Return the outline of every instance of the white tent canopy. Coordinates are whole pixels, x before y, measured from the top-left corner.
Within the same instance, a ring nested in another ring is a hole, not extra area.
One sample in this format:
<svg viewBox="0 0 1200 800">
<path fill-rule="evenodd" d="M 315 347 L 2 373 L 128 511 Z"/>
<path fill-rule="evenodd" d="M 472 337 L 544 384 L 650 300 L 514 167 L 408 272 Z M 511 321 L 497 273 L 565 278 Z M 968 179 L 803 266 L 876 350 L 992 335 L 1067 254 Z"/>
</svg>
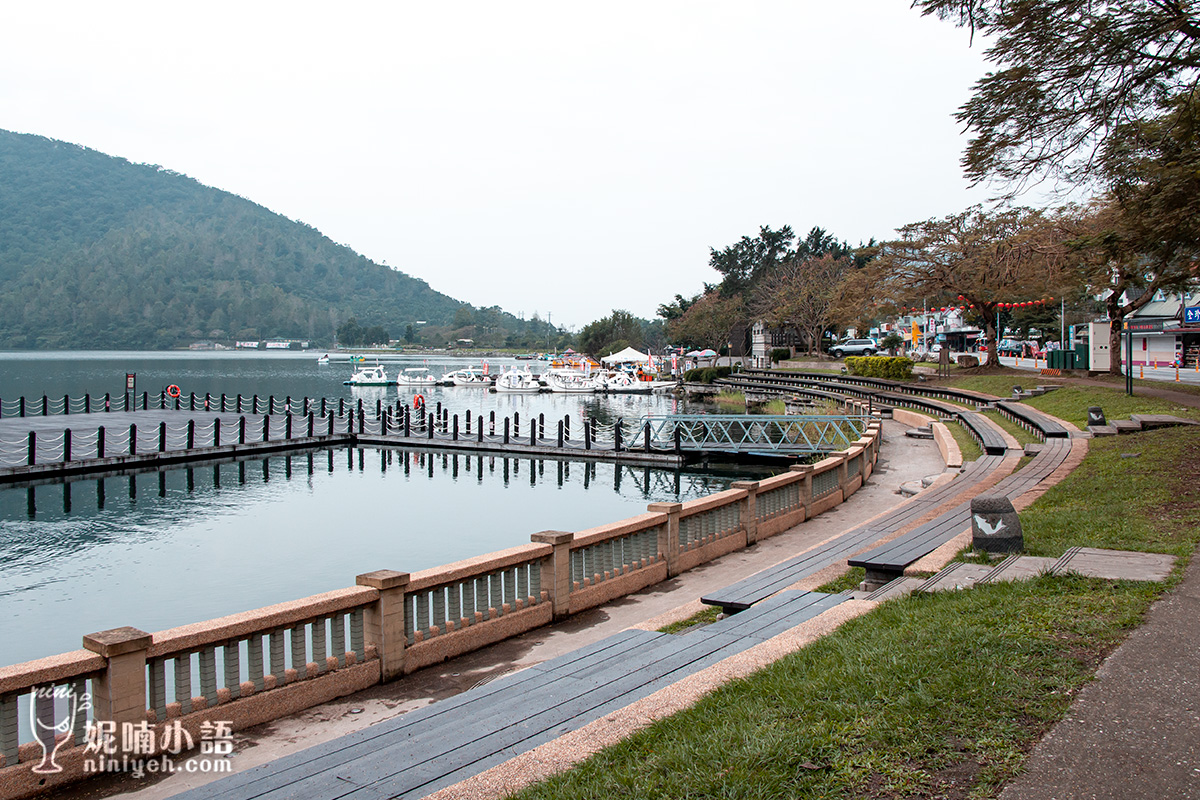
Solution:
<svg viewBox="0 0 1200 800">
<path fill-rule="evenodd" d="M 649 355 L 640 352 L 631 347 L 628 347 L 623 350 L 605 357 L 601 359 L 602 363 L 610 364 L 625 363 L 648 363 L 650 359 Z"/>
</svg>

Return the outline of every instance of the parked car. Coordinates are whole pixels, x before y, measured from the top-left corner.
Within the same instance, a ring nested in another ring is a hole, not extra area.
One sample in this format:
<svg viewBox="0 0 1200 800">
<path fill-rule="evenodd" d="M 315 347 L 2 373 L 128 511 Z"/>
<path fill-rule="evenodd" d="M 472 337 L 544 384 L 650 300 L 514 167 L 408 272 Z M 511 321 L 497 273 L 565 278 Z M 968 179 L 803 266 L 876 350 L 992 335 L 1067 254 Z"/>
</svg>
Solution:
<svg viewBox="0 0 1200 800">
<path fill-rule="evenodd" d="M 830 353 L 836 358 L 841 358 L 845 356 L 870 356 L 875 354 L 879 349 L 878 344 L 872 339 L 850 339 L 834 345 L 830 348 Z"/>
</svg>

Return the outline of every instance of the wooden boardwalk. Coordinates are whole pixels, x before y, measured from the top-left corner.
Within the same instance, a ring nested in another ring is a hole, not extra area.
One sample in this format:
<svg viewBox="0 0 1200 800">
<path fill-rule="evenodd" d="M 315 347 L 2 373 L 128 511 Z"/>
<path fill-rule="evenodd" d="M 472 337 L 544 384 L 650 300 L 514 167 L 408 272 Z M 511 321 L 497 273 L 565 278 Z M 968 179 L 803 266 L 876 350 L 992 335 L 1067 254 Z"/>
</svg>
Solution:
<svg viewBox="0 0 1200 800">
<path fill-rule="evenodd" d="M 578 438 L 559 441 L 556 430 L 547 435 L 508 435 L 481 432 L 478 423 L 470 433 L 437 426 L 410 427 L 408 436 L 394 420 L 388 423 L 374 415 L 310 417 L 299 415 L 150 409 L 63 415 L 0 418 L 0 482 L 34 481 L 85 473 L 106 473 L 233 457 L 250 457 L 277 451 L 347 446 L 385 446 L 528 457 L 544 457 L 610 461 L 676 467 L 685 463 L 682 454 L 628 447 L 617 450 L 611 442 L 586 443 Z"/>
<path fill-rule="evenodd" d="M 630 629 L 589 646 L 363 730 L 179 795 L 188 800 L 208 800 L 378 798 L 418 798 L 446 787 L 583 726 L 698 671 L 782 633 L 847 600 L 847 596 L 790 591 L 747 612 L 677 636 Z"/>
</svg>

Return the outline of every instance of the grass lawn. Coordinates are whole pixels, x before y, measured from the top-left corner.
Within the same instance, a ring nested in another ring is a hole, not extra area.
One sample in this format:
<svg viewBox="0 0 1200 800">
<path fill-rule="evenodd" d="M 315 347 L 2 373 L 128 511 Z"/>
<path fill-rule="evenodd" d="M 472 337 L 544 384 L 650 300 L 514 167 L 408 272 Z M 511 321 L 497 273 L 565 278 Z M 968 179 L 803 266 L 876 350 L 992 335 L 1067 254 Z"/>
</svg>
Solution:
<svg viewBox="0 0 1200 800">
<path fill-rule="evenodd" d="M 1065 384 L 1060 388 L 1039 397 L 1028 398 L 1022 402 L 1056 417 L 1066 420 L 1082 428 L 1086 427 L 1088 406 L 1100 406 L 1108 419 L 1127 419 L 1133 414 L 1168 414 L 1200 421 L 1200 409 L 1180 405 L 1171 401 L 1138 393 L 1138 389 L 1156 387 L 1179 391 L 1179 384 L 1165 384 L 1154 382 L 1139 382 L 1133 397 L 1125 396 L 1123 384 L 1111 387 L 1080 384 Z M 1002 398 L 1011 397 L 1013 385 L 1026 385 L 1029 389 L 1039 383 L 1052 384 L 1055 380 L 1047 378 L 1038 381 L 1026 380 L 1023 384 L 1018 374 L 1011 376 L 986 376 L 957 378 L 951 383 L 958 388 L 992 394 Z"/>
<path fill-rule="evenodd" d="M 1048 728 L 1065 714 L 1074 695 L 1091 678 L 1102 659 L 1138 624 L 1163 584 L 1102 581 L 1066 575 L 893 600 L 756 674 L 723 687 L 690 709 L 655 724 L 571 770 L 519 794 L 524 798 L 591 798 L 992 797 L 1019 772 L 1027 753 Z M 1193 478 L 1200 454 L 1200 429 L 1178 428 L 1093 440 L 1087 459 L 1074 473 L 1021 514 L 1029 554 L 1058 555 L 1069 546 L 1084 545 L 1191 555 L 1200 541 L 1200 483 Z"/>
</svg>

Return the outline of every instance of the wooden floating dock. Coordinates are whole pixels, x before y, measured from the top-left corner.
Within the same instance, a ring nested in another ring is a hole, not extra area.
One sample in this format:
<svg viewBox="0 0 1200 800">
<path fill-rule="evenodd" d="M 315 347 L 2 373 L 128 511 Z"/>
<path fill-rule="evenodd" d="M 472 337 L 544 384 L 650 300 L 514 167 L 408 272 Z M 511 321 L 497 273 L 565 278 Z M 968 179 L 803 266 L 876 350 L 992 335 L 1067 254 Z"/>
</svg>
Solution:
<svg viewBox="0 0 1200 800">
<path fill-rule="evenodd" d="M 638 448 L 617 448 L 610 442 L 593 442 L 589 450 L 582 441 L 565 440 L 560 448 L 554 438 L 509 435 L 507 443 L 502 436 L 443 432 L 437 425 L 431 437 L 427 428 L 410 430 L 408 437 L 393 423 L 386 434 L 381 420 L 347 416 L 314 417 L 311 437 L 308 417 L 296 415 L 243 415 L 154 409 L 138 411 L 5 418 L 0 421 L 0 483 L 43 482 L 74 475 L 151 469 L 221 459 L 251 457 L 284 451 L 370 446 L 523 457 L 602 461 L 676 468 L 686 463 L 683 454 Z"/>
</svg>

